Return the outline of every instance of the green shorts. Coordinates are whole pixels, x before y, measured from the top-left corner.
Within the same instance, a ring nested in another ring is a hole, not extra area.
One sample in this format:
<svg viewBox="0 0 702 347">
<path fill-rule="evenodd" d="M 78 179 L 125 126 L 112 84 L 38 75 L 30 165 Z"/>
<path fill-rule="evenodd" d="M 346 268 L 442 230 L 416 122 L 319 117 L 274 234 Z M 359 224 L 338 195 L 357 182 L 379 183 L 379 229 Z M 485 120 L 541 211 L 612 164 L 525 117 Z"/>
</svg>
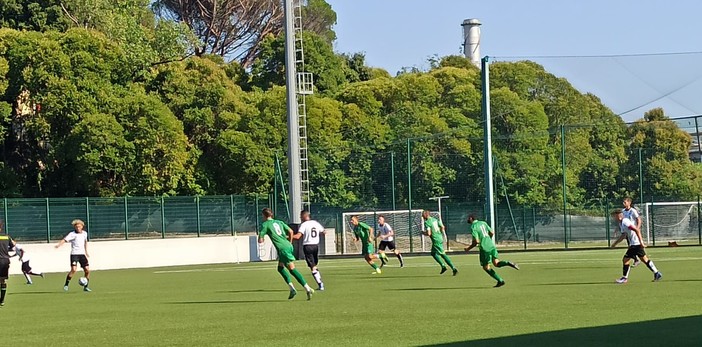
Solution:
<svg viewBox="0 0 702 347">
<path fill-rule="evenodd" d="M 493 259 L 498 259 L 498 254 L 497 249 L 492 249 L 494 250 L 486 251 L 480 250 L 479 252 L 480 262 L 481 266 L 485 266 L 491 263 Z"/>
<path fill-rule="evenodd" d="M 296 259 L 294 255 L 294 250 L 292 247 L 288 248 L 278 250 L 278 258 L 279 262 L 286 265 L 295 261 Z"/>
<path fill-rule="evenodd" d="M 443 248 L 443 244 L 441 243 L 437 243 L 439 244 L 432 244 L 431 253 L 432 254 L 445 254 L 445 252 Z"/>
<path fill-rule="evenodd" d="M 373 244 L 369 243 L 365 244 L 367 245 L 362 246 L 362 255 L 369 255 L 374 253 L 374 248 Z"/>
</svg>

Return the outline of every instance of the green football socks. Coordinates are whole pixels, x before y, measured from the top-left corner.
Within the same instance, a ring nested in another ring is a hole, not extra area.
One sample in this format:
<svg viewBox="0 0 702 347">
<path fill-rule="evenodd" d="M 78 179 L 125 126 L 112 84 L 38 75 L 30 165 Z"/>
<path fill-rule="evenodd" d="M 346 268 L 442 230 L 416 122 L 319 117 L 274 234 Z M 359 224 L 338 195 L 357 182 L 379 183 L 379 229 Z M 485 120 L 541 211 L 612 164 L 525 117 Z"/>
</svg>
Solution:
<svg viewBox="0 0 702 347">
<path fill-rule="evenodd" d="M 493 278 L 499 282 L 503 282 L 503 279 L 496 273 L 494 269 L 490 268 L 489 270 L 485 270 L 486 274 L 487 273 Z"/>
</svg>

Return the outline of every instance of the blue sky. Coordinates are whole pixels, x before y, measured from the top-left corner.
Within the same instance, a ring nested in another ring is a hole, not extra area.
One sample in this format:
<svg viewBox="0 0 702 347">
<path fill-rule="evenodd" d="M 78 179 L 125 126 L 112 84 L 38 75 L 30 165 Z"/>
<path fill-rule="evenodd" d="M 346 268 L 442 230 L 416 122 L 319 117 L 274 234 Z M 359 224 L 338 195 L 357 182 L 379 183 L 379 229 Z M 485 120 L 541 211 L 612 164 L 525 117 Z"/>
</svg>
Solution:
<svg viewBox="0 0 702 347">
<path fill-rule="evenodd" d="M 338 21 L 335 28 L 338 38 L 334 48 L 340 52 L 364 52 L 369 65 L 384 68 L 392 74 L 407 66 L 427 68 L 427 57 L 460 54 L 462 40 L 461 23 L 466 18 L 479 18 L 482 23 L 481 53 L 502 61 L 514 56 L 577 56 L 702 51 L 702 1 L 680 0 L 673 1 L 631 0 L 578 0 L 558 1 L 554 0 L 506 1 L 482 0 L 327 0 L 337 13 Z M 566 78 L 580 90 L 594 93 L 618 114 L 636 109 L 621 116 L 626 120 L 639 119 L 644 111 L 654 107 L 663 107 L 669 116 L 676 117 L 702 113 L 702 98 L 697 91 L 702 91 L 702 54 L 627 57 L 534 59 L 556 75 Z"/>
</svg>

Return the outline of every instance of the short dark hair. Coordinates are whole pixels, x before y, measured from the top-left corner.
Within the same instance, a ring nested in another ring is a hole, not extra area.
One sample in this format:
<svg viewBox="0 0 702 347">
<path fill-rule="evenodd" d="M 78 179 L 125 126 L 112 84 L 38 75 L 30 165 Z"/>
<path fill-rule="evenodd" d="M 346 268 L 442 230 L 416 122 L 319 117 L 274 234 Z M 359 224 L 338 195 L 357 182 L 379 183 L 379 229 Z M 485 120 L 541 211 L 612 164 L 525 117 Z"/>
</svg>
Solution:
<svg viewBox="0 0 702 347">
<path fill-rule="evenodd" d="M 616 215 L 621 214 L 623 213 L 621 209 L 616 209 L 612 211 L 611 214 L 612 215 Z"/>
<path fill-rule="evenodd" d="M 378 218 L 383 218 L 384 220 L 385 216 L 381 214 L 381 215 L 378 216 Z"/>
<path fill-rule="evenodd" d="M 476 216 L 474 215 L 476 214 L 469 214 L 468 218 L 468 222 L 472 222 L 478 220 Z"/>
<path fill-rule="evenodd" d="M 622 200 L 627 201 L 630 203 L 633 203 L 633 199 L 630 197 L 626 197 Z"/>
<path fill-rule="evenodd" d="M 264 208 L 262 211 L 262 215 L 266 218 L 272 217 L 273 215 L 273 213 L 271 209 L 269 208 Z"/>
<path fill-rule="evenodd" d="M 304 218 L 310 215 L 310 212 L 306 210 L 303 210 L 301 213 L 301 218 Z"/>
</svg>

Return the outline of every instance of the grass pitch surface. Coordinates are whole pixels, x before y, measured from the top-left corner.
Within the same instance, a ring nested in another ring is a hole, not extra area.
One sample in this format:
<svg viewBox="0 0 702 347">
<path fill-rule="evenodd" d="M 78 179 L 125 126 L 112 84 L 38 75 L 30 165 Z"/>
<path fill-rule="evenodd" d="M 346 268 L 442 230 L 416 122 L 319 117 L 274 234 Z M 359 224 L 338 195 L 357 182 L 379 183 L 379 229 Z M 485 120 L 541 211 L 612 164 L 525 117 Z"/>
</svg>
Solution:
<svg viewBox="0 0 702 347">
<path fill-rule="evenodd" d="M 322 259 L 320 266 L 327 291 L 319 292 L 308 302 L 300 285 L 296 299 L 287 300 L 288 289 L 276 271 L 276 263 L 229 264 L 149 269 L 96 271 L 92 274 L 91 293 L 83 293 L 74 278 L 69 293 L 62 290 L 65 274 L 47 274 L 46 279 L 34 278 L 34 285 L 25 285 L 22 276 L 10 277 L 6 304 L 0 311 L 6 342 L 27 346 L 353 346 L 369 345 L 398 346 L 454 345 L 489 346 L 565 345 L 604 346 L 632 345 L 641 346 L 697 346 L 702 339 L 702 247 L 647 250 L 664 276 L 662 282 L 652 283 L 652 274 L 643 264 L 632 270 L 628 285 L 617 285 L 613 281 L 621 275 L 621 257 L 626 249 L 590 251 L 511 253 L 500 254 L 502 259 L 518 262 L 522 270 L 496 269 L 508 283 L 505 287 L 493 289 L 494 281 L 480 269 L 476 253 L 451 256 L 460 271 L 455 278 L 448 272 L 439 276 L 439 267 L 429 256 L 407 257 L 405 268 L 399 268 L 394 257 L 381 275 L 371 275 L 371 268 L 361 259 Z M 296 264 L 311 286 L 316 287 L 303 260 Z"/>
</svg>

